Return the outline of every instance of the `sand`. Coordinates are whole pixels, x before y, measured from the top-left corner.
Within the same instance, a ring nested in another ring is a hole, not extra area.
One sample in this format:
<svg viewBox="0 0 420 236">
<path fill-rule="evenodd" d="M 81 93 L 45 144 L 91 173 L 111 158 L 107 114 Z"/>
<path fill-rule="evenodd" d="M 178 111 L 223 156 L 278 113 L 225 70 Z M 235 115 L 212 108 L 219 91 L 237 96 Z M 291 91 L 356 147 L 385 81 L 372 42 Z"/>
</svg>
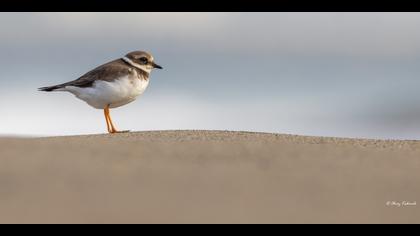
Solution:
<svg viewBox="0 0 420 236">
<path fill-rule="evenodd" d="M 420 223 L 420 141 L 391 141 L 327 138 L 260 133 L 217 131 L 151 131 L 112 135 L 97 135 L 45 138 L 0 138 L 0 223 Z"/>
</svg>

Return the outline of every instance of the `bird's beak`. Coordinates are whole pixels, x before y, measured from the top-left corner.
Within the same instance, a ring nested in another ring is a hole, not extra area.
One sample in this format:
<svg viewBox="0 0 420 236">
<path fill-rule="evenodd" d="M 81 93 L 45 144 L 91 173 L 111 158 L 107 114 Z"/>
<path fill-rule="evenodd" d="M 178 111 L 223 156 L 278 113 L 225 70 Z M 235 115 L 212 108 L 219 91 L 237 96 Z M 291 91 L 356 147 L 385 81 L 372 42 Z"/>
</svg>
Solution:
<svg viewBox="0 0 420 236">
<path fill-rule="evenodd" d="M 153 68 L 162 69 L 164 68 L 159 65 L 153 62 L 152 63 Z"/>
</svg>

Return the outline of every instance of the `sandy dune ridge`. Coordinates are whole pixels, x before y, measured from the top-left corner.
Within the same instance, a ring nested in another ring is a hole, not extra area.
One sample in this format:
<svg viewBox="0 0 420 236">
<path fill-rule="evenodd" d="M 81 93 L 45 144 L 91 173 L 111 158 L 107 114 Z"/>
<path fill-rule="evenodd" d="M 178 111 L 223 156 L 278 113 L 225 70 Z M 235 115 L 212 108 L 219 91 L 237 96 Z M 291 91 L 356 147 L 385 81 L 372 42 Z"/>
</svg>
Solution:
<svg viewBox="0 0 420 236">
<path fill-rule="evenodd" d="M 189 131 L 152 131 L 110 135 L 94 135 L 42 138 L 0 138 L 0 223 L 420 223 L 420 141 L 394 141 L 312 137 L 263 133 L 193 130 Z"/>
</svg>

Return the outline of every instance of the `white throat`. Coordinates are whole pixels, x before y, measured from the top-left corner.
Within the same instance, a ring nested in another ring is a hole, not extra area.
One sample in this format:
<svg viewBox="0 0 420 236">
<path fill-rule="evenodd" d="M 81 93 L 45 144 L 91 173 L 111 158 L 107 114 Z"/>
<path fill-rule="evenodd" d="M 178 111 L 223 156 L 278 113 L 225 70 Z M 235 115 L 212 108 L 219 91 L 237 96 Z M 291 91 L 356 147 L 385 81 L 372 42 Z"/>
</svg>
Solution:
<svg viewBox="0 0 420 236">
<path fill-rule="evenodd" d="M 139 64 L 138 64 L 134 62 L 130 59 L 126 57 L 123 57 L 122 60 L 123 60 L 129 64 L 139 69 L 148 73 L 149 75 L 152 69 L 146 67 L 146 66 Z"/>
</svg>

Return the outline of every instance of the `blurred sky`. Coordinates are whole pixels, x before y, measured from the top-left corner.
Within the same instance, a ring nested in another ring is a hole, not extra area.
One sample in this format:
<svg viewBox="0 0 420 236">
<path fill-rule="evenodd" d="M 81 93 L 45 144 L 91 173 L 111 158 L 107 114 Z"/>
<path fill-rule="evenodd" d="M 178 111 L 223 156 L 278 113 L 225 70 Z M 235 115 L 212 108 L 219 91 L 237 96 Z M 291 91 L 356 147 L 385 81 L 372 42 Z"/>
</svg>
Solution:
<svg viewBox="0 0 420 236">
<path fill-rule="evenodd" d="M 151 52 L 164 69 L 152 72 L 150 86 L 139 100 L 110 112 L 118 128 L 136 130 L 197 129 L 238 130 L 346 137 L 420 139 L 420 13 L 0 13 L 0 135 L 62 135 L 99 133 L 107 131 L 102 111 L 94 109 L 68 93 L 46 93 L 37 91 L 38 87 L 57 84 L 73 80 L 99 65 L 119 57 L 133 50 L 145 50 Z"/>
</svg>

